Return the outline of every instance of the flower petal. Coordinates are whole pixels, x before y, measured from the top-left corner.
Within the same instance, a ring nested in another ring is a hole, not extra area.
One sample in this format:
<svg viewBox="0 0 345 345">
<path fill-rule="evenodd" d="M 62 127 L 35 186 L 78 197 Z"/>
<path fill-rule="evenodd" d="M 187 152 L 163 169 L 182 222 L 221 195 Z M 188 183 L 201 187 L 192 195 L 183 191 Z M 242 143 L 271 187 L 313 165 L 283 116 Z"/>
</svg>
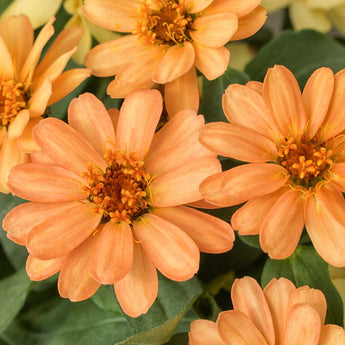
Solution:
<svg viewBox="0 0 345 345">
<path fill-rule="evenodd" d="M 107 94 L 113 98 L 124 98 L 126 97 L 131 93 L 137 90 L 142 88 L 147 89 L 151 88 L 154 84 L 151 80 L 136 84 L 127 84 L 119 81 L 118 78 L 116 78 L 108 84 L 107 90 Z"/>
<path fill-rule="evenodd" d="M 1 58 L 0 71 L 1 75 L 11 78 L 13 77 L 13 63 L 12 58 L 6 44 L 1 36 L 0 37 L 0 60 Z"/>
<path fill-rule="evenodd" d="M 263 250 L 273 259 L 284 259 L 288 257 L 293 253 L 297 246 L 304 227 L 304 221 L 303 206 L 304 204 L 303 195 L 300 190 L 289 190 L 279 197 L 279 198 L 268 212 L 261 226 L 260 233 L 260 243 Z"/>
<path fill-rule="evenodd" d="M 274 121 L 280 129 L 281 134 L 286 138 L 292 135 L 299 136 L 304 132 L 307 121 L 303 105 L 301 93 L 297 81 L 292 73 L 284 66 L 277 65 L 274 67 L 269 69 L 264 80 L 263 97 L 267 106 L 271 111 Z"/>
<path fill-rule="evenodd" d="M 316 250 L 324 260 L 334 266 L 339 267 L 345 266 L 345 259 L 344 255 L 345 249 L 345 222 L 343 217 L 345 210 L 345 202 L 343 197 L 339 192 L 326 188 L 320 188 L 317 194 L 315 193 L 306 199 L 305 209 L 306 219 L 306 228 L 313 244 Z"/>
<path fill-rule="evenodd" d="M 244 313 L 253 322 L 256 327 L 265 338 L 268 344 L 275 345 L 275 337 L 273 323 L 269 308 L 262 290 L 256 280 L 250 277 L 243 277 L 245 278 L 235 280 L 231 290 L 231 297 L 234 309 L 235 310 Z"/>
<path fill-rule="evenodd" d="M 22 109 L 18 114 L 15 119 L 10 125 L 8 131 L 8 136 L 9 140 L 11 140 L 20 137 L 23 132 L 30 119 L 30 112 L 26 109 Z"/>
<path fill-rule="evenodd" d="M 33 137 L 41 148 L 49 155 L 54 158 L 57 163 L 68 169 L 73 171 L 78 174 L 87 171 L 87 163 L 92 163 L 102 169 L 107 165 L 101 155 L 93 148 L 91 144 L 84 139 L 78 132 L 59 119 L 53 118 L 48 118 L 41 121 L 33 130 Z"/>
<path fill-rule="evenodd" d="M 213 0 L 187 0 L 185 1 L 186 5 L 186 8 L 188 13 L 195 13 L 203 11 L 208 6 L 212 3 Z"/>
<path fill-rule="evenodd" d="M 215 322 L 208 320 L 198 319 L 200 320 L 195 320 L 191 323 L 190 327 L 189 338 L 189 345 L 226 345 L 220 337 Z"/>
<path fill-rule="evenodd" d="M 85 300 L 92 296 L 96 292 L 100 285 L 97 281 L 92 278 L 88 270 L 88 263 L 93 244 L 95 239 L 91 236 L 79 246 L 72 251 L 65 259 L 64 267 L 61 270 L 58 282 L 58 290 L 61 297 L 68 298 L 73 302 Z"/>
<path fill-rule="evenodd" d="M 208 80 L 213 80 L 224 74 L 228 66 L 230 58 L 230 52 L 227 48 L 223 47 L 215 48 L 209 47 L 193 42 L 193 46 L 195 51 L 195 65 L 201 73 L 203 73 Z"/>
<path fill-rule="evenodd" d="M 104 155 L 106 142 L 115 143 L 115 131 L 110 117 L 104 105 L 97 97 L 90 93 L 85 93 L 74 99 L 70 102 L 68 110 L 68 121 L 71 127 L 72 127 L 86 139 L 100 155 Z"/>
<path fill-rule="evenodd" d="M 120 116 L 118 122 L 116 136 L 120 149 L 130 152 L 135 151 L 140 157 L 144 158 L 149 148 L 163 109 L 161 94 L 156 90 L 149 90 L 141 89 L 130 94 L 123 103 L 120 110 Z"/>
<path fill-rule="evenodd" d="M 215 13 L 217 14 L 205 15 L 200 17 L 195 20 L 192 25 L 192 29 L 190 32 L 191 37 L 198 43 L 208 47 L 215 47 L 215 48 L 224 46 L 232 37 L 236 31 L 238 27 L 238 19 L 236 15 L 232 13 Z"/>
<path fill-rule="evenodd" d="M 318 345 L 324 345 L 345 344 L 345 331 L 342 327 L 335 325 L 328 324 L 321 327 L 321 331 L 320 338 Z"/>
<path fill-rule="evenodd" d="M 248 14 L 256 8 L 261 2 L 260 0 L 243 0 L 239 1 L 235 0 L 214 0 L 211 4 L 207 9 L 206 11 L 207 13 L 230 12 L 235 13 L 238 17 L 242 17 Z"/>
<path fill-rule="evenodd" d="M 29 254 L 26 264 L 26 270 L 30 280 L 35 281 L 40 281 L 46 279 L 60 271 L 63 266 L 65 257 L 60 257 L 56 259 L 48 260 L 41 260 L 36 258 Z"/>
<path fill-rule="evenodd" d="M 265 137 L 250 129 L 234 124 L 230 124 L 223 122 L 214 122 L 207 124 L 201 132 L 200 139 L 204 145 L 219 155 L 233 158 L 238 160 L 256 163 L 261 163 L 274 160 L 277 155 L 277 150 L 275 145 L 272 140 Z"/>
<path fill-rule="evenodd" d="M 250 318 L 241 312 L 232 310 L 228 311 L 222 312 L 218 315 L 217 324 L 218 332 L 225 344 L 257 345 L 268 345 L 264 337 L 256 327 Z"/>
<path fill-rule="evenodd" d="M 8 212 L 3 220 L 2 225 L 3 229 L 7 232 L 7 237 L 16 243 L 22 245 L 26 244 L 28 233 L 36 226 L 54 216 L 74 206 L 74 202 L 54 203 L 46 203 L 30 202 L 19 205 Z"/>
<path fill-rule="evenodd" d="M 36 117 L 40 116 L 44 114 L 48 104 L 48 102 L 52 94 L 52 85 L 51 81 L 49 77 L 48 77 L 43 80 L 43 81 L 35 90 L 33 94 L 32 94 L 28 103 L 28 107 L 30 112 L 31 117 Z"/>
<path fill-rule="evenodd" d="M 303 100 L 304 106 L 308 120 L 308 129 L 307 134 L 309 138 L 313 138 L 313 137 L 317 132 L 322 124 L 325 117 L 327 113 L 330 102 L 332 96 L 334 83 L 334 76 L 332 70 L 328 68 L 323 67 L 316 70 L 309 78 L 304 88 L 303 93 Z"/>
<path fill-rule="evenodd" d="M 39 202 L 68 202 L 74 200 L 79 200 L 86 199 L 86 193 L 82 189 L 81 185 L 82 179 L 77 175 L 63 168 L 54 166 L 36 163 L 29 163 L 15 166 L 11 171 L 8 184 L 14 194 L 24 199 Z"/>
<path fill-rule="evenodd" d="M 199 265 L 199 251 L 196 245 L 188 235 L 175 225 L 153 214 L 148 213 L 142 216 L 142 219 L 133 224 L 135 237 L 155 266 L 160 272 L 168 278 L 177 281 L 184 281 L 190 279 L 198 271 Z"/>
<path fill-rule="evenodd" d="M 199 96 L 197 76 L 196 71 L 193 66 L 187 73 L 178 78 L 171 82 L 164 85 L 165 105 L 168 113 L 171 118 L 180 111 L 187 109 L 197 111 L 199 107 Z"/>
<path fill-rule="evenodd" d="M 179 206 L 177 207 L 170 207 L 158 208 L 154 210 L 154 213 L 160 217 L 177 226 L 189 235 L 196 244 L 200 251 L 210 253 L 222 253 L 231 249 L 235 240 L 234 233 L 230 225 L 218 218 L 192 208 L 183 206 Z"/>
<path fill-rule="evenodd" d="M 90 236 L 92 236 L 94 230 L 100 222 L 102 215 L 95 212 L 92 205 L 88 204 L 77 204 L 76 206 L 67 209 L 51 217 L 42 223 L 33 228 L 31 232 L 28 234 L 27 243 L 27 248 L 30 254 L 37 258 L 44 260 L 48 260 L 63 256 L 70 252 L 84 241 Z"/>
<path fill-rule="evenodd" d="M 129 225 L 123 222 L 117 223 L 108 222 L 102 229 L 97 237 L 96 242 L 91 253 L 89 264 L 89 271 L 93 278 L 103 284 L 111 284 L 116 282 L 123 278 L 129 271 L 132 265 L 133 259 L 133 242 L 132 231 Z"/>
<path fill-rule="evenodd" d="M 207 178 L 201 183 L 200 188 L 202 194 L 205 200 L 213 204 L 224 207 L 239 204 L 256 197 L 274 192 L 284 185 L 288 178 L 285 173 L 285 169 L 280 166 L 275 164 L 256 163 L 237 166 L 229 170 L 216 174 Z"/>
<path fill-rule="evenodd" d="M 156 269 L 142 248 L 141 245 L 134 242 L 133 255 L 133 263 L 131 269 L 124 278 L 114 284 L 114 289 L 119 303 L 124 312 L 131 317 L 136 317 L 146 313 L 156 299 L 158 291 L 158 278 Z"/>
<path fill-rule="evenodd" d="M 183 166 L 178 167 L 163 175 L 155 177 L 150 184 L 152 203 L 154 207 L 163 207 L 174 206 L 200 200 L 202 196 L 199 190 L 199 185 L 206 177 L 219 172 L 221 169 L 219 161 L 214 157 L 202 157 L 191 161 Z"/>
</svg>

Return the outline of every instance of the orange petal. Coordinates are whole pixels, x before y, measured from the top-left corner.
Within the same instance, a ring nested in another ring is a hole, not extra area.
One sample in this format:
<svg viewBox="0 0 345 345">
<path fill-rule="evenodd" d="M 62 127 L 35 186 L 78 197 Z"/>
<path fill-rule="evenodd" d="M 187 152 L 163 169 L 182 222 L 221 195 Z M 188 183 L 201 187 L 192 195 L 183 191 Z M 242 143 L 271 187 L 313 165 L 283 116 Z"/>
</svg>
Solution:
<svg viewBox="0 0 345 345">
<path fill-rule="evenodd" d="M 64 72 L 55 79 L 52 84 L 52 94 L 49 99 L 48 106 L 58 101 L 64 97 L 72 91 L 78 86 L 80 85 L 82 81 L 83 81 L 90 76 L 90 70 L 83 68 L 76 68 Z"/>
<path fill-rule="evenodd" d="M 49 260 L 41 260 L 36 258 L 29 254 L 26 264 L 26 270 L 30 280 L 35 281 L 40 281 L 46 279 L 60 271 L 63 266 L 65 257 Z"/>
<path fill-rule="evenodd" d="M 111 0 L 85 0 L 82 9 L 84 15 L 90 22 L 109 30 L 121 32 L 132 32 L 135 28 L 135 24 L 138 19 L 138 15 L 137 15 L 140 3 L 135 0 L 129 0 L 123 1 L 119 0 L 115 2 Z"/>
<path fill-rule="evenodd" d="M 14 73 L 13 69 L 13 65 L 12 58 L 4 40 L 0 35 L 0 57 L 1 61 L 0 70 L 0 74 L 6 77 L 12 78 Z"/>
<path fill-rule="evenodd" d="M 345 202 L 343 197 L 339 192 L 326 188 L 320 188 L 317 194 L 316 193 L 307 198 L 305 207 L 306 221 L 306 226 L 308 233 L 315 248 L 321 257 L 327 262 L 334 266 L 339 267 L 345 266 L 345 259 L 344 255 L 345 249 L 345 222 L 343 217 L 345 210 Z"/>
<path fill-rule="evenodd" d="M 8 212 L 3 220 L 2 225 L 4 230 L 7 231 L 7 237 L 16 243 L 22 245 L 26 244 L 28 233 L 36 226 L 54 216 L 70 208 L 74 205 L 74 202 L 56 203 L 44 203 L 30 202 L 19 205 Z"/>
<path fill-rule="evenodd" d="M 265 137 L 250 129 L 234 124 L 230 124 L 223 122 L 213 122 L 208 124 L 207 124 L 201 132 L 200 141 L 207 147 L 217 154 L 223 156 L 234 158 L 238 160 L 256 163 L 261 163 L 274 160 L 277 155 L 277 150 L 275 145 L 272 140 Z"/>
<path fill-rule="evenodd" d="M 174 224 L 188 234 L 196 244 L 200 251 L 210 253 L 222 253 L 231 249 L 235 239 L 233 230 L 229 224 L 216 217 L 189 207 L 181 206 L 177 207 L 170 207 L 158 208 L 154 210 L 154 213 L 169 222 Z"/>
<path fill-rule="evenodd" d="M 76 206 L 67 209 L 51 217 L 42 223 L 33 228 L 31 232 L 28 235 L 27 242 L 27 246 L 29 253 L 38 258 L 44 260 L 48 260 L 63 256 L 70 252 L 92 235 L 94 230 L 100 222 L 102 215 L 95 212 L 91 204 L 76 204 Z"/>
<path fill-rule="evenodd" d="M 308 121 L 308 129 L 307 134 L 309 138 L 313 138 L 313 137 L 317 132 L 322 124 L 325 117 L 327 113 L 330 101 L 333 93 L 334 77 L 332 70 L 328 68 L 323 67 L 316 70 L 309 78 L 304 88 L 303 93 L 303 101 L 306 114 Z"/>
<path fill-rule="evenodd" d="M 49 77 L 48 77 L 43 80 L 43 81 L 35 90 L 31 96 L 28 105 L 31 117 L 36 117 L 40 116 L 44 114 L 48 104 L 48 102 L 51 96 L 52 92 L 52 85 L 51 81 Z"/>
<path fill-rule="evenodd" d="M 171 82 L 164 85 L 165 103 L 166 108 L 168 113 L 171 118 L 180 111 L 187 109 L 197 111 L 199 107 L 199 94 L 197 76 L 195 68 L 193 67 L 185 74 Z"/>
<path fill-rule="evenodd" d="M 262 97 L 263 91 L 263 84 L 262 82 L 254 81 L 250 81 L 245 84 L 245 86 L 246 86 L 260 94 Z"/>
<path fill-rule="evenodd" d="M 300 305 L 295 305 L 289 314 L 287 321 L 285 332 L 284 340 L 283 345 L 294 345 L 298 344 L 309 345 L 318 345 L 318 340 L 319 340 L 321 324 L 319 316 L 317 312 L 313 308 L 306 304 L 298 304 Z"/>
<path fill-rule="evenodd" d="M 146 50 L 145 46 L 139 43 L 137 35 L 126 35 L 117 39 L 102 43 L 90 50 L 86 56 L 84 62 L 85 66 L 91 69 L 93 75 L 106 77 L 117 74 L 120 70 L 131 63 L 134 56 L 138 59 L 138 54 Z"/>
<path fill-rule="evenodd" d="M 273 324 L 270 310 L 262 290 L 256 280 L 250 277 L 243 277 L 245 278 L 235 280 L 231 290 L 231 297 L 234 309 L 235 310 L 244 314 L 249 318 L 264 337 L 269 345 L 275 345 L 275 337 Z"/>
<path fill-rule="evenodd" d="M 269 69 L 267 73 L 264 81 L 263 96 L 266 104 L 269 108 L 271 110 L 274 121 L 280 129 L 281 134 L 285 137 L 288 137 L 292 135 L 299 136 L 304 132 L 307 121 L 303 105 L 301 93 L 297 81 L 292 73 L 284 66 L 277 65 L 274 67 Z"/>
<path fill-rule="evenodd" d="M 220 337 L 215 322 L 208 320 L 199 319 L 192 322 L 190 326 L 189 339 L 189 345 L 226 345 Z"/>
<path fill-rule="evenodd" d="M 233 215 L 231 219 L 231 223 L 234 229 L 238 231 L 240 235 L 250 235 L 259 234 L 261 226 L 267 214 L 277 200 L 283 193 L 285 190 L 280 188 L 278 191 L 251 199 L 244 205 L 237 210 Z"/>
<path fill-rule="evenodd" d="M 332 345 L 337 344 L 341 345 L 345 344 L 345 331 L 342 327 L 335 325 L 328 324 L 321 327 L 321 331 L 320 338 L 318 344 L 319 345 Z"/>
<path fill-rule="evenodd" d="M 148 213 L 142 216 L 142 219 L 133 224 L 135 237 L 139 242 L 142 247 L 157 269 L 168 278 L 177 281 L 184 281 L 190 279 L 198 271 L 199 265 L 199 251 L 196 245 L 188 235 L 175 225 L 153 214 Z"/>
<path fill-rule="evenodd" d="M 239 40 L 247 38 L 255 34 L 264 24 L 267 18 L 267 14 L 266 9 L 262 6 L 257 6 L 255 9 L 246 15 L 239 18 L 238 23 L 238 28 L 236 32 L 232 35 L 231 41 Z"/>
<path fill-rule="evenodd" d="M 219 172 L 221 169 L 219 161 L 214 157 L 202 157 L 191 161 L 183 166 L 178 167 L 163 175 L 155 177 L 150 184 L 152 203 L 154 207 L 163 207 L 174 206 L 200 200 L 202 196 L 199 190 L 199 185 L 206 177 Z"/>
<path fill-rule="evenodd" d="M 296 289 L 293 283 L 289 280 L 285 278 L 278 278 L 280 279 L 273 278 L 267 285 L 263 291 L 268 305 L 271 313 L 272 319 L 274 325 L 276 344 L 283 344 L 283 338 L 284 336 L 288 313 L 287 314 L 289 300 L 290 296 Z"/>
<path fill-rule="evenodd" d="M 186 0 L 185 3 L 186 8 L 188 13 L 195 13 L 203 11 L 204 9 L 211 4 L 213 0 Z"/>
<path fill-rule="evenodd" d="M 288 190 L 280 197 L 268 212 L 261 226 L 260 233 L 260 243 L 263 250 L 273 259 L 284 259 L 288 257 L 293 253 L 297 246 L 304 227 L 303 202 L 304 204 L 303 196 L 300 190 Z"/>
<path fill-rule="evenodd" d="M 190 70 L 194 63 L 195 56 L 195 52 L 193 46 L 190 42 L 187 41 L 182 44 L 171 46 L 167 51 L 160 63 L 152 79 L 155 82 L 163 84 L 170 82 L 185 74 Z"/>
<path fill-rule="evenodd" d="M 206 178 L 201 184 L 200 187 L 201 192 L 205 200 L 213 204 L 224 207 L 239 204 L 256 197 L 274 192 L 284 185 L 288 178 L 285 173 L 285 169 L 280 166 L 275 164 L 257 163 L 242 165 Z"/>
<path fill-rule="evenodd" d="M 73 200 L 79 200 L 86 199 L 86 193 L 82 190 L 81 183 L 83 180 L 77 175 L 63 168 L 50 165 L 35 163 L 16 165 L 11 171 L 8 184 L 14 194 L 24 199 L 39 202 L 67 202 Z"/>
<path fill-rule="evenodd" d="M 123 222 L 117 223 L 108 222 L 103 228 L 98 236 L 90 257 L 89 266 L 89 271 L 93 278 L 102 284 L 111 284 L 116 282 L 123 278 L 129 271 L 132 265 L 133 259 L 133 240 L 131 227 L 127 224 Z"/>
<path fill-rule="evenodd" d="M 130 152 L 133 151 L 139 154 L 140 157 L 144 158 L 149 148 L 163 109 L 161 94 L 156 90 L 149 90 L 141 89 L 130 94 L 125 100 L 122 105 L 118 122 L 116 136 L 120 149 Z"/>
<path fill-rule="evenodd" d="M 86 139 L 100 155 L 103 155 L 105 151 L 105 146 L 107 142 L 115 143 L 115 131 L 112 122 L 104 105 L 97 97 L 90 93 L 85 93 L 74 99 L 70 102 L 68 110 L 68 121 L 71 127 L 72 127 Z"/>
<path fill-rule="evenodd" d="M 37 152 L 32 152 L 30 155 L 31 161 L 34 163 L 38 163 L 52 165 L 56 165 L 56 163 L 54 159 L 42 151 L 35 151 Z"/>
<path fill-rule="evenodd" d="M 222 47 L 229 41 L 236 31 L 238 27 L 238 19 L 236 15 L 232 13 L 215 13 L 217 14 L 205 15 L 200 17 L 195 20 L 192 25 L 192 29 L 190 32 L 191 38 L 198 43 L 208 47 Z"/>
<path fill-rule="evenodd" d="M 341 163 L 334 164 L 330 170 L 331 170 L 331 185 L 337 187 L 335 188 L 343 192 L 344 190 L 345 192 L 345 162 L 341 162 Z M 342 141 L 344 140 L 342 139 L 341 139 Z"/>
<path fill-rule="evenodd" d="M 146 313 L 156 299 L 158 291 L 158 281 L 157 272 L 154 266 L 143 250 L 140 244 L 134 242 L 133 255 L 133 263 L 131 269 L 124 278 L 114 284 L 114 289 L 119 303 L 124 312 L 131 317 L 136 317 Z"/>
<path fill-rule="evenodd" d="M 113 98 L 124 98 L 128 96 L 131 93 L 139 89 L 143 88 L 147 89 L 151 88 L 154 84 L 151 80 L 136 84 L 128 84 L 121 82 L 116 78 L 108 84 L 107 90 L 107 94 Z"/>
<path fill-rule="evenodd" d="M 242 17 L 254 10 L 261 2 L 261 0 L 243 0 L 239 1 L 235 0 L 214 0 L 211 4 L 207 9 L 207 14 L 213 13 L 226 12 L 230 12 L 235 13 L 238 17 Z"/>
<path fill-rule="evenodd" d="M 15 119 L 10 125 L 8 129 L 8 136 L 9 140 L 11 140 L 17 138 L 22 135 L 23 132 L 30 119 L 30 112 L 26 109 L 22 109 L 18 114 Z"/>
<path fill-rule="evenodd" d="M 102 169 L 106 167 L 106 163 L 102 157 L 92 146 L 92 145 L 75 130 L 59 119 L 53 118 L 48 118 L 41 121 L 33 130 L 33 137 L 41 148 L 49 155 L 54 158 L 56 162 L 66 168 L 79 174 L 86 171 L 87 164 L 91 162 Z"/>
<path fill-rule="evenodd" d="M 238 84 L 232 84 L 226 89 L 222 99 L 222 105 L 225 114 L 230 123 L 238 125 L 255 131 L 262 135 L 266 136 L 273 139 L 281 137 L 278 127 L 274 122 L 270 113 L 263 100 L 262 95 L 247 85 L 246 86 Z"/>
<path fill-rule="evenodd" d="M 218 317 L 217 324 L 218 332 L 225 344 L 257 345 L 268 345 L 264 337 L 256 327 L 250 318 L 241 312 L 230 310 L 231 311 L 221 312 Z"/>
<path fill-rule="evenodd" d="M 88 263 L 94 240 L 93 235 L 70 253 L 65 259 L 64 266 L 61 270 L 58 282 L 58 290 L 61 297 L 68 298 L 73 302 L 81 301 L 89 298 L 96 292 L 100 285 L 97 281 L 92 278 L 88 270 Z"/>
<path fill-rule="evenodd" d="M 213 48 L 198 44 L 199 43 L 195 42 L 193 44 L 195 52 L 195 65 L 201 73 L 203 73 L 208 80 L 213 80 L 224 74 L 228 66 L 230 57 L 230 52 L 226 47 Z"/>
<path fill-rule="evenodd" d="M 6 45 L 15 65 L 15 70 L 20 71 L 22 67 L 24 62 L 28 55 L 31 49 L 33 42 L 34 34 L 31 23 L 27 16 L 23 15 L 16 16 L 11 16 L 6 19 L 0 27 L 0 35 Z M 1 60 L 3 65 L 5 58 L 4 60 L 2 56 Z"/>
</svg>

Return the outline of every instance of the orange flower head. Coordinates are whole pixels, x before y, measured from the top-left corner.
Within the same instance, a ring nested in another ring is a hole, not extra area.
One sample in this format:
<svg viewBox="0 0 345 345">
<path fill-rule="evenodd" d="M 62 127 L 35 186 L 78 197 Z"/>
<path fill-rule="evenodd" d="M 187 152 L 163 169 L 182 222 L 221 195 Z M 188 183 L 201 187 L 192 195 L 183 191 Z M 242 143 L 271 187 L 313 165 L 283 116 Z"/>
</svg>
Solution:
<svg viewBox="0 0 345 345">
<path fill-rule="evenodd" d="M 116 75 L 116 79 L 109 84 L 107 91 L 110 96 L 116 98 L 124 97 L 132 91 L 142 87 L 150 88 L 156 83 L 165 84 L 165 96 L 167 108 L 170 116 L 183 109 L 198 109 L 199 99 L 195 66 L 207 79 L 212 80 L 222 75 L 228 67 L 230 56 L 229 50 L 224 47 L 230 40 L 238 40 L 251 36 L 261 28 L 266 18 L 266 11 L 260 4 L 261 0 L 238 3 L 232 0 L 219 1 L 215 0 L 196 1 L 192 0 L 126 0 L 114 1 L 108 0 L 100 2 L 96 0 L 86 0 L 83 9 L 85 17 L 95 24 L 110 30 L 129 33 L 121 38 L 98 45 L 89 52 L 85 59 L 85 65 L 91 69 L 93 74 L 97 76 L 109 76 Z M 184 91 L 188 89 L 188 98 Z M 109 59 L 105 64 L 104 58 Z"/>
<path fill-rule="evenodd" d="M 269 70 L 263 83 L 250 82 L 246 85 L 230 85 L 223 96 L 223 109 L 230 123 L 209 123 L 202 132 L 201 139 L 205 145 L 219 154 L 249 163 L 234 168 L 206 179 L 201 186 L 201 190 L 206 200 L 219 206 L 228 206 L 248 202 L 232 215 L 232 225 L 242 235 L 259 234 L 262 249 L 275 259 L 283 259 L 293 254 L 305 226 L 313 245 L 323 259 L 334 266 L 345 266 L 345 223 L 343 217 L 345 210 L 345 201 L 341 193 L 345 192 L 345 153 L 343 85 L 345 74 L 345 69 L 334 75 L 329 68 L 319 68 L 309 77 L 302 94 L 294 75 L 284 66 L 276 66 Z"/>
<path fill-rule="evenodd" d="M 162 97 L 157 90 L 142 89 L 130 94 L 125 100 L 120 111 L 112 109 L 107 112 L 103 104 L 92 94 L 86 93 L 71 101 L 68 113 L 69 125 L 55 118 L 43 119 L 33 130 L 33 136 L 41 150 L 32 154 L 32 163 L 18 165 L 12 169 L 8 183 L 13 193 L 32 202 L 20 205 L 9 212 L 2 223 L 10 239 L 28 248 L 27 272 L 32 280 L 42 280 L 60 271 L 58 287 L 61 296 L 77 301 L 86 299 L 93 295 L 101 284 L 113 284 L 120 305 L 127 314 L 134 317 L 146 312 L 157 297 L 158 285 L 157 270 L 170 279 L 182 281 L 192 278 L 199 266 L 199 252 L 220 253 L 232 249 L 234 234 L 229 224 L 191 207 L 205 205 L 198 187 L 205 177 L 221 171 L 216 155 L 202 145 L 198 140 L 201 129 L 204 125 L 204 118 L 191 110 L 181 111 L 156 133 L 156 128 L 162 112 Z"/>
<path fill-rule="evenodd" d="M 29 153 L 39 149 L 32 139 L 31 132 L 33 126 L 39 122 L 47 107 L 62 98 L 75 88 L 90 74 L 88 70 L 84 68 L 70 70 L 62 73 L 70 57 L 74 52 L 82 34 L 81 30 L 77 28 L 70 28 L 61 32 L 43 59 L 39 62 L 40 56 L 45 44 L 54 33 L 53 18 L 44 26 L 34 42 L 33 29 L 28 18 L 23 15 L 8 17 L 0 26 L 0 55 L 2 63 L 0 69 L 0 192 L 9 193 L 7 182 L 10 169 L 17 164 L 29 161 Z"/>
<path fill-rule="evenodd" d="M 296 288 L 292 282 L 284 278 L 271 280 L 266 287 L 262 290 L 258 283 L 251 277 L 245 277 L 241 279 L 236 279 L 232 287 L 231 294 L 234 310 L 221 312 L 215 322 L 206 320 L 197 320 L 192 322 L 189 334 L 189 345 L 198 345 L 217 344 L 222 345 L 242 344 L 251 345 L 280 345 L 285 344 L 298 345 L 302 344 L 321 345 L 345 344 L 345 331 L 342 327 L 332 324 L 324 325 L 327 306 L 325 297 L 321 291 L 304 286 Z"/>
</svg>

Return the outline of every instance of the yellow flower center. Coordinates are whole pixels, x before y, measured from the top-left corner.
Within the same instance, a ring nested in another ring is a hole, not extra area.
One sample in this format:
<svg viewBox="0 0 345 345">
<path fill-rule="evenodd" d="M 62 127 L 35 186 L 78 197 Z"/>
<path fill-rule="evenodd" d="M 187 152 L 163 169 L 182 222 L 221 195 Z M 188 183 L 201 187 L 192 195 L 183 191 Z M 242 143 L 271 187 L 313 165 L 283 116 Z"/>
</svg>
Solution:
<svg viewBox="0 0 345 345">
<path fill-rule="evenodd" d="M 327 178 L 327 172 L 334 162 L 332 158 L 333 154 L 333 151 L 328 149 L 317 142 L 317 138 L 315 137 L 308 141 L 307 141 L 304 135 L 298 142 L 292 137 L 282 139 L 277 145 L 278 151 L 278 157 L 277 162 L 289 172 L 291 181 L 306 188 L 313 187 L 321 180 Z"/>
<path fill-rule="evenodd" d="M 148 0 L 143 0 L 139 10 L 140 19 L 136 24 L 136 29 L 132 32 L 139 35 L 139 41 L 144 44 L 151 45 L 156 45 L 165 44 L 172 45 L 182 43 L 187 40 L 191 40 L 189 33 L 194 18 L 186 12 L 184 0 L 151 0 L 148 4 Z"/>
<path fill-rule="evenodd" d="M 13 79 L 7 78 L 0 74 L 0 126 L 7 126 L 12 123 L 19 112 L 26 107 L 26 102 L 27 98 L 25 92 L 24 86 L 22 83 L 14 81 Z"/>
<path fill-rule="evenodd" d="M 80 175 L 87 179 L 88 185 L 84 187 L 90 201 L 96 205 L 95 212 L 103 214 L 103 220 L 117 222 L 124 221 L 130 224 L 138 217 L 147 212 L 150 205 L 148 198 L 147 191 L 150 181 L 150 175 L 144 169 L 144 163 L 135 152 L 131 152 L 128 156 L 124 153 L 120 151 L 108 151 L 105 157 L 108 164 L 104 172 L 90 163 L 87 167 L 88 171 Z"/>
</svg>

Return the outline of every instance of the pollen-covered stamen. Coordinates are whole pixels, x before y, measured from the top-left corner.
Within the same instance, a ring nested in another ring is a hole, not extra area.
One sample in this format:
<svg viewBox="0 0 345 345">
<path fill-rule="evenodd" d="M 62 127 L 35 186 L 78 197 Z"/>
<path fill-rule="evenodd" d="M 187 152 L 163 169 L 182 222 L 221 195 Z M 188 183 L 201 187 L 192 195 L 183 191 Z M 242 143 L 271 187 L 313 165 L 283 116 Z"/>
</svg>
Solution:
<svg viewBox="0 0 345 345">
<path fill-rule="evenodd" d="M 102 214 L 105 220 L 110 220 L 114 222 L 124 221 L 129 224 L 138 217 L 147 212 L 150 205 L 148 198 L 147 191 L 150 181 L 150 175 L 144 169 L 144 163 L 136 153 L 132 152 L 127 156 L 125 153 L 118 151 L 108 151 L 105 157 L 108 164 L 104 172 L 91 164 L 87 166 L 88 171 L 81 175 L 87 179 L 88 186 L 83 187 L 87 193 L 88 199 L 95 204 L 95 211 Z"/>
<path fill-rule="evenodd" d="M 15 118 L 20 111 L 26 107 L 26 97 L 23 83 L 17 82 L 10 78 L 5 77 L 0 74 L 0 126 L 6 126 L 13 122 Z"/>
<path fill-rule="evenodd" d="M 290 174 L 290 179 L 297 184 L 307 187 L 314 187 L 318 181 L 326 177 L 326 173 L 333 164 L 333 151 L 326 148 L 318 143 L 315 137 L 308 141 L 303 136 L 298 142 L 292 137 L 282 139 L 277 145 L 278 153 L 278 163 L 284 167 Z"/>
<path fill-rule="evenodd" d="M 139 10 L 140 19 L 136 24 L 136 28 L 133 32 L 133 34 L 138 34 L 140 42 L 144 44 L 153 45 L 167 44 L 172 45 L 182 43 L 187 40 L 191 40 L 189 33 L 194 18 L 186 12 L 184 0 L 151 0 L 150 2 L 143 0 Z"/>
</svg>

